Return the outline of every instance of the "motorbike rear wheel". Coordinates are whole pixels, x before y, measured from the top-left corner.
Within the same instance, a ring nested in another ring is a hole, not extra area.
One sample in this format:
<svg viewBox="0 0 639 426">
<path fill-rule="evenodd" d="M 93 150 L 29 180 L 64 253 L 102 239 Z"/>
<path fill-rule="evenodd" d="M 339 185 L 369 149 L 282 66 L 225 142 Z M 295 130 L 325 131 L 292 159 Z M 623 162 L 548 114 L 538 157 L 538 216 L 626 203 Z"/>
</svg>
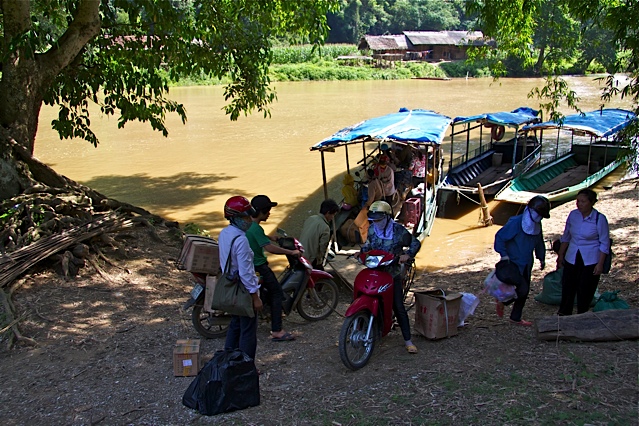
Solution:
<svg viewBox="0 0 639 426">
<path fill-rule="evenodd" d="M 324 280 L 320 280 L 316 283 L 314 288 L 306 289 L 300 298 L 297 304 L 297 310 L 301 317 L 309 321 L 317 321 L 327 318 L 334 310 L 338 302 L 338 295 L 339 291 L 335 282 L 329 279 Z"/>
<path fill-rule="evenodd" d="M 192 323 L 197 332 L 202 336 L 209 339 L 223 337 L 226 335 L 230 322 L 231 316 L 225 313 L 211 313 L 207 312 L 203 309 L 204 299 L 203 295 L 198 299 L 193 307 L 192 314 Z"/>
<path fill-rule="evenodd" d="M 366 339 L 369 324 L 372 314 L 368 311 L 360 311 L 351 316 L 346 318 L 342 326 L 339 338 L 339 349 L 340 357 L 345 366 L 353 370 L 357 370 L 365 366 L 372 356 L 378 336 L 378 322 L 377 318 L 373 318 L 372 329 L 370 333 L 370 337 Z"/>
</svg>

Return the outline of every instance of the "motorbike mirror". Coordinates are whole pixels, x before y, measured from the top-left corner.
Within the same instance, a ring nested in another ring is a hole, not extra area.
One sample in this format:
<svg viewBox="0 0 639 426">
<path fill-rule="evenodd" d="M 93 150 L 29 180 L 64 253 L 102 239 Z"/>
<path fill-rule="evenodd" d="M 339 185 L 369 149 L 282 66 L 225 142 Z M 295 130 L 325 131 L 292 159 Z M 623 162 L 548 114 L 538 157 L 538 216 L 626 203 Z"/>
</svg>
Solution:
<svg viewBox="0 0 639 426">
<path fill-rule="evenodd" d="M 288 235 L 284 229 L 278 227 L 276 231 L 277 234 L 282 236 L 284 237 L 288 237 Z"/>
</svg>

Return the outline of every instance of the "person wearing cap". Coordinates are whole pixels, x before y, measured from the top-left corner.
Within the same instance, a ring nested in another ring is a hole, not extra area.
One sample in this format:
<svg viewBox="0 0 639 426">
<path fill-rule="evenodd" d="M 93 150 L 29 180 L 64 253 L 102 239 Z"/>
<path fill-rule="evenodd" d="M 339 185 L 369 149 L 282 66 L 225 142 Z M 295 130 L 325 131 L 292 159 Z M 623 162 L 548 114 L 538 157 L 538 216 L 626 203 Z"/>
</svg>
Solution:
<svg viewBox="0 0 639 426">
<path fill-rule="evenodd" d="M 299 257 L 302 254 L 297 250 L 289 250 L 281 247 L 275 244 L 276 238 L 265 234 L 264 230 L 259 223 L 267 220 L 270 215 L 271 208 L 277 206 L 277 202 L 272 202 L 268 196 L 264 195 L 257 195 L 251 201 L 251 205 L 255 211 L 252 216 L 252 223 L 246 232 L 249 244 L 254 254 L 254 263 L 255 271 L 259 274 L 262 279 L 262 286 L 265 291 L 263 293 L 270 303 L 271 319 L 271 336 L 273 341 L 288 341 L 296 339 L 292 334 L 287 332 L 282 329 L 282 309 L 283 293 L 281 285 L 273 272 L 268 265 L 264 251 L 274 254 L 290 255 Z"/>
<path fill-rule="evenodd" d="M 319 214 L 313 215 L 307 218 L 303 225 L 299 240 L 303 247 L 305 252 L 305 258 L 309 260 L 315 269 L 324 269 L 323 263 L 330 240 L 330 228 L 329 224 L 340 210 L 339 206 L 333 199 L 326 199 L 321 203 Z"/>
<path fill-rule="evenodd" d="M 393 145 L 393 147 L 389 147 L 386 143 L 383 143 L 380 148 L 380 158 L 382 154 L 383 155 L 386 155 L 387 159 L 387 163 L 390 168 L 395 172 L 397 168 L 398 160 L 395 154 L 395 150 Z M 379 162 L 379 157 L 378 160 Z"/>
<path fill-rule="evenodd" d="M 522 312 L 527 299 L 530 287 L 532 269 L 534 262 L 533 253 L 540 262 L 541 269 L 545 269 L 545 255 L 546 251 L 541 223 L 542 219 L 550 217 L 550 203 L 544 196 L 535 196 L 528 203 L 522 214 L 510 218 L 506 224 L 496 233 L 494 241 L 494 250 L 501 255 L 500 263 L 507 262 L 515 264 L 521 276 L 516 278 L 516 296 L 510 316 L 510 323 L 525 326 L 532 326 L 531 322 L 522 319 Z M 496 300 L 496 307 L 497 315 L 502 317 L 504 313 L 504 304 Z"/>
<path fill-rule="evenodd" d="M 421 247 L 421 243 L 402 225 L 393 220 L 391 207 L 386 201 L 376 201 L 369 207 L 368 218 L 371 223 L 368 231 L 367 240 L 361 247 L 361 252 L 367 252 L 371 250 L 382 250 L 397 255 L 399 262 L 391 266 L 388 271 L 393 277 L 393 311 L 400 327 L 407 351 L 411 354 L 416 354 L 418 350 L 411 340 L 410 322 L 404 305 L 403 288 L 403 280 L 401 264 L 405 263 L 416 256 Z M 404 247 L 409 247 L 405 252 Z"/>
</svg>

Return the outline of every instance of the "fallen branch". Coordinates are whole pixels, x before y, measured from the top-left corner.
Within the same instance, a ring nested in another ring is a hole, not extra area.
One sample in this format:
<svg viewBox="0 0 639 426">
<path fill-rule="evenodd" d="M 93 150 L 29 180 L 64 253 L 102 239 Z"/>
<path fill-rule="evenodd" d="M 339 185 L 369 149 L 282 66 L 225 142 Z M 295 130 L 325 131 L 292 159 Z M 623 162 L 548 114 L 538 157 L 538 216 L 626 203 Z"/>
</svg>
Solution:
<svg viewBox="0 0 639 426">
<path fill-rule="evenodd" d="M 37 342 L 33 339 L 23 336 L 20 332 L 18 328 L 18 323 L 23 318 L 14 319 L 14 310 L 11 302 L 4 290 L 0 289 L 0 297 L 2 304 L 4 308 L 6 319 L 9 323 L 5 332 L 3 328 L 3 333 L 11 330 L 13 334 L 10 335 L 7 342 L 7 348 L 10 349 L 13 344 L 14 338 L 18 340 L 32 345 L 37 347 Z"/>
<path fill-rule="evenodd" d="M 9 324 L 7 326 L 0 330 L 0 334 L 3 334 L 11 328 L 22 320 L 25 316 L 26 315 L 24 315 L 19 318 L 15 319 Z"/>
<path fill-rule="evenodd" d="M 90 256 L 86 258 L 89 262 L 103 279 L 108 282 L 111 283 L 115 283 L 115 280 L 114 280 L 98 265 L 96 260 L 91 256 Z"/>
</svg>

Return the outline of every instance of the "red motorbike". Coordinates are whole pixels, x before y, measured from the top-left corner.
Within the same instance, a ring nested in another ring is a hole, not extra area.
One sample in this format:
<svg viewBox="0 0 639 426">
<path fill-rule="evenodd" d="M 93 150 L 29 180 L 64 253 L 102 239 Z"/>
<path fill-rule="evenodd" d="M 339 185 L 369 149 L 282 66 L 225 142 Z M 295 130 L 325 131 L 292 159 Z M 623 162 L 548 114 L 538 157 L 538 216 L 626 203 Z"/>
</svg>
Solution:
<svg viewBox="0 0 639 426">
<path fill-rule="evenodd" d="M 349 369 L 356 370 L 362 368 L 367 364 L 371 357 L 377 341 L 388 334 L 394 325 L 393 304 L 393 277 L 386 269 L 397 261 L 398 257 L 388 252 L 380 250 L 372 250 L 358 255 L 358 260 L 367 267 L 356 275 L 354 283 L 354 299 L 345 314 L 345 320 L 342 326 L 339 338 L 339 351 L 341 360 Z M 413 260 L 406 264 L 407 269 L 402 272 L 404 302 L 412 284 L 414 275 Z M 406 308 L 411 309 L 412 304 Z"/>
</svg>

